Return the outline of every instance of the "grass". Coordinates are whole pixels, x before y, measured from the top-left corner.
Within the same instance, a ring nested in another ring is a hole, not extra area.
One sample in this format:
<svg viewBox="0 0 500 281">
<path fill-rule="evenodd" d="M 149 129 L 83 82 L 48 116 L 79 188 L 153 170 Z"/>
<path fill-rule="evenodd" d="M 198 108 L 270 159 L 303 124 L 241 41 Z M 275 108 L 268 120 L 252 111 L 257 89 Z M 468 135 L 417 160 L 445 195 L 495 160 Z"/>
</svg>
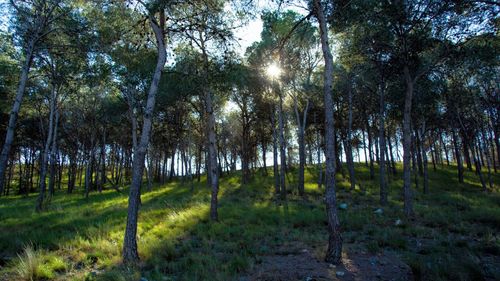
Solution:
<svg viewBox="0 0 500 281">
<path fill-rule="evenodd" d="M 205 182 L 195 183 L 194 190 L 178 181 L 155 187 L 142 195 L 142 204 L 139 216 L 138 241 L 141 263 L 136 269 L 121 265 L 121 252 L 127 205 L 127 192 L 120 193 L 110 190 L 91 194 L 89 199 L 84 199 L 82 193 L 69 195 L 62 192 L 57 193 L 44 213 L 34 213 L 35 194 L 28 197 L 11 196 L 0 199 L 0 280 L 138 280 L 142 277 L 150 280 L 234 280 L 258 266 L 260 256 L 298 251 L 303 247 L 322 250 L 327 237 L 323 200 L 324 189 L 318 189 L 316 183 L 316 169 L 308 167 L 306 177 L 307 201 L 300 200 L 291 182 L 288 204 L 277 205 L 273 200 L 273 177 L 256 172 L 251 183 L 241 186 L 238 173 L 222 178 L 219 211 L 220 221 L 214 224 L 208 220 L 210 193 Z M 408 221 L 404 219 L 401 200 L 401 170 L 396 178 L 390 177 L 390 204 L 383 208 L 383 214 L 373 213 L 379 207 L 377 181 L 369 181 L 369 170 L 360 163 L 356 168 L 358 177 L 359 190 L 347 193 L 348 181 L 339 176 L 338 202 L 348 204 L 347 210 L 339 210 L 344 241 L 348 248 L 354 248 L 371 253 L 393 252 L 410 265 L 417 280 L 471 280 L 500 279 L 500 240 L 497 234 L 500 228 L 500 196 L 498 189 L 500 178 L 497 173 L 493 177 L 497 190 L 490 193 L 483 193 L 476 174 L 467 171 L 465 184 L 457 184 L 454 167 L 430 171 L 430 193 L 425 195 L 419 190 L 415 191 L 415 219 Z"/>
</svg>

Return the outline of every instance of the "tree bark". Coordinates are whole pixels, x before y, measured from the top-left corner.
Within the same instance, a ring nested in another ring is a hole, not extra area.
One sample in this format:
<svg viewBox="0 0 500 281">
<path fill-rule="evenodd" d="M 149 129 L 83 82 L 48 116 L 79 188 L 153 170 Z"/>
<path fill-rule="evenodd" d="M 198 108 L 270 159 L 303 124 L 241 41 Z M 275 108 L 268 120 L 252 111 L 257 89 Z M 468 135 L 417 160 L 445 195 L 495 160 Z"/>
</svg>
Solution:
<svg viewBox="0 0 500 281">
<path fill-rule="evenodd" d="M 297 124 L 298 128 L 298 133 L 299 155 L 299 161 L 298 182 L 297 184 L 299 196 L 303 197 L 305 195 L 304 190 L 304 177 L 306 157 L 305 152 L 306 154 L 305 147 L 305 131 L 307 119 L 307 114 L 309 107 L 309 99 L 307 99 L 305 108 L 303 114 L 302 119 L 299 113 L 297 101 L 297 97 L 294 98 L 294 106 L 296 117 Z"/>
<path fill-rule="evenodd" d="M 323 55 L 325 63 L 324 78 L 324 96 L 325 118 L 325 139 L 326 171 L 326 191 L 325 198 L 329 237 L 328 242 L 328 248 L 324 261 L 335 264 L 340 264 L 342 261 L 342 239 L 340 231 L 340 224 L 337 212 L 336 200 L 335 165 L 335 146 L 334 107 L 332 94 L 333 80 L 333 58 L 330 49 L 328 39 L 328 31 L 327 22 L 323 10 L 323 6 L 320 0 L 314 0 L 313 4 L 315 13 L 319 23 L 320 35 Z"/>
<path fill-rule="evenodd" d="M 137 223 L 140 195 L 140 189 L 144 168 L 145 155 L 149 144 L 151 127 L 156 95 L 161 77 L 162 71 L 166 62 L 166 52 L 164 40 L 164 30 L 157 24 L 152 15 L 149 16 L 150 23 L 155 35 L 157 43 L 158 58 L 153 77 L 149 90 L 143 119 L 143 123 L 140 141 L 135 152 L 134 150 L 132 183 L 130 189 L 129 195 L 127 219 L 123 247 L 123 262 L 127 264 L 132 264 L 139 261 L 139 257 L 137 249 Z M 159 17 L 163 20 L 163 16 Z"/>
<path fill-rule="evenodd" d="M 458 142 L 458 137 L 456 132 L 455 129 L 452 129 L 452 134 L 453 144 L 455 152 L 455 156 L 457 163 L 457 170 L 458 182 L 460 183 L 464 183 L 464 170 Z"/>
<path fill-rule="evenodd" d="M 384 81 L 381 82 L 379 93 L 379 143 L 379 154 L 380 152 L 379 161 L 380 199 L 380 204 L 385 206 L 388 202 L 388 194 L 386 176 L 386 163 L 385 158 L 386 153 L 385 134 L 385 85 Z"/>
<path fill-rule="evenodd" d="M 403 188 L 404 192 L 404 212 L 407 217 L 412 216 L 413 214 L 412 194 L 411 187 L 411 147 L 412 143 L 411 120 L 411 111 L 413 94 L 413 90 L 414 82 L 410 75 L 409 71 L 408 66 L 404 65 L 404 73 L 406 85 L 407 89 L 406 89 L 404 110 L 403 127 L 403 176 L 404 184 Z"/>
<path fill-rule="evenodd" d="M 49 198 L 51 198 L 54 194 L 55 179 L 57 154 L 57 137 L 59 118 L 60 115 L 56 107 L 55 112 L 55 120 L 54 124 L 52 142 L 52 146 L 50 150 L 50 162 L 49 183 Z"/>
<path fill-rule="evenodd" d="M 352 147 L 352 134 L 353 112 L 352 90 L 351 87 L 349 87 L 348 92 L 348 123 L 346 145 L 346 149 L 345 147 L 346 155 L 346 161 L 348 166 L 349 174 L 350 186 L 350 190 L 353 191 L 355 190 L 356 180 L 355 175 Z"/>
<path fill-rule="evenodd" d="M 423 176 L 424 180 L 423 185 L 423 190 L 424 194 L 427 194 L 429 189 L 428 165 L 427 150 L 425 143 L 425 133 L 426 131 L 425 122 L 423 122 L 419 139 L 421 150 L 423 166 Z"/>
<path fill-rule="evenodd" d="M 13 106 L 9 116 L 9 120 L 5 136 L 5 140 L 0 155 L 0 197 L 3 193 L 4 189 L 4 182 L 8 159 L 10 154 L 11 147 L 14 140 L 14 136 L 17 120 L 24 94 L 34 54 L 34 49 L 37 38 L 33 38 L 29 41 L 26 52 L 26 57 L 23 65 L 19 82 Z"/>
<path fill-rule="evenodd" d="M 52 84 L 52 88 L 50 98 L 49 123 L 46 141 L 42 156 L 41 156 L 40 179 L 39 188 L 39 192 L 35 208 L 37 212 L 41 212 L 43 210 L 43 206 L 45 198 L 46 184 L 46 180 L 47 168 L 49 159 L 50 151 L 50 146 L 52 143 L 54 127 L 56 104 L 57 90 L 55 84 Z"/>
<path fill-rule="evenodd" d="M 285 153 L 286 148 L 284 134 L 284 128 L 283 105 L 283 96 L 278 83 L 276 86 L 278 93 L 279 98 L 278 111 L 278 130 L 279 140 L 280 162 L 280 172 L 279 176 L 280 184 L 281 200 L 286 200 L 287 192 L 285 180 L 286 174 L 286 151 Z"/>
</svg>

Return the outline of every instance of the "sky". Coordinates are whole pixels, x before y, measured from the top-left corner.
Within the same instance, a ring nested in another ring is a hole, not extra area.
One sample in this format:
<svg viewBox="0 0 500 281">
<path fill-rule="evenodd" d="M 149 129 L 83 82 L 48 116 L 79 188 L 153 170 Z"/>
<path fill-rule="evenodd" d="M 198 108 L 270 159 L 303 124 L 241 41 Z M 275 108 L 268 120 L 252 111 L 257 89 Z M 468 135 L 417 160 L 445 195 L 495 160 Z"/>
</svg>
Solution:
<svg viewBox="0 0 500 281">
<path fill-rule="evenodd" d="M 0 30 L 3 31 L 7 31 L 7 26 L 8 18 L 6 12 L 5 14 L 6 8 L 7 0 L 0 0 Z"/>
</svg>

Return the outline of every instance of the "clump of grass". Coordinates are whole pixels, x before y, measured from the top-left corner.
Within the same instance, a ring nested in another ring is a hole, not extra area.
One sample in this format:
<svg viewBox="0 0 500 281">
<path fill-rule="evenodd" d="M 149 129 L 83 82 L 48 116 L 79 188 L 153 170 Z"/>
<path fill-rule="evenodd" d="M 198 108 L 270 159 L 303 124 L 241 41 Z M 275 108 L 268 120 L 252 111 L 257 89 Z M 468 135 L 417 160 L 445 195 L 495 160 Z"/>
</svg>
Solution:
<svg viewBox="0 0 500 281">
<path fill-rule="evenodd" d="M 19 277 L 23 280 L 27 280 L 31 281 L 36 280 L 50 280 L 55 278 L 57 272 L 62 272 L 66 270 L 67 266 L 65 262 L 62 258 L 52 255 L 47 255 L 41 250 L 36 250 L 32 244 L 29 244 L 25 246 L 22 254 L 18 255 L 18 262 L 16 266 L 16 271 Z"/>
<path fill-rule="evenodd" d="M 19 260 L 18 262 L 16 271 L 20 278 L 24 280 L 34 280 L 41 263 L 41 258 L 38 252 L 34 249 L 33 245 L 29 244 L 25 246 L 22 254 L 18 255 Z"/>
</svg>

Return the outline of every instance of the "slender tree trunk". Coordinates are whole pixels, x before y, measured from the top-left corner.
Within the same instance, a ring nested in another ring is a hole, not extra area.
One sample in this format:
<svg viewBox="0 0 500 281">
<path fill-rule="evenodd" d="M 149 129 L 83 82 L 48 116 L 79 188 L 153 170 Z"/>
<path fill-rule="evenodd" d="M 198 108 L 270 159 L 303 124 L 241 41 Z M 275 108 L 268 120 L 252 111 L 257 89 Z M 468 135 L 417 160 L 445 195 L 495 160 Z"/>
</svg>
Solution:
<svg viewBox="0 0 500 281">
<path fill-rule="evenodd" d="M 372 148 L 372 139 L 370 126 L 367 118 L 366 121 L 367 132 L 368 142 L 368 147 L 369 159 L 370 177 L 371 180 L 374 180 L 375 177 L 374 160 Z"/>
<path fill-rule="evenodd" d="M 6 169 L 11 147 L 14 140 L 14 134 L 18 116 L 23 98 L 33 58 L 34 52 L 35 43 L 37 38 L 33 37 L 29 42 L 26 51 L 26 57 L 23 65 L 19 82 L 13 106 L 9 116 L 9 119 L 7 129 L 5 136 L 5 140 L 0 155 L 0 197 L 4 190 L 5 176 Z"/>
<path fill-rule="evenodd" d="M 448 150 L 446 144 L 443 139 L 443 134 L 440 134 L 440 138 L 441 146 L 443 147 L 445 155 L 446 163 L 447 161 L 447 166 L 450 166 L 449 156 L 448 154 Z"/>
<path fill-rule="evenodd" d="M 417 128 L 419 127 L 415 128 L 415 136 L 416 138 L 415 143 L 416 155 L 418 167 L 418 171 L 420 176 L 423 177 L 423 165 L 422 140 L 419 132 L 418 131 L 419 129 Z"/>
<path fill-rule="evenodd" d="M 489 186 L 492 191 L 493 187 L 491 172 L 491 158 L 495 159 L 493 158 L 495 157 L 490 157 L 490 152 L 488 148 L 488 144 L 487 139 L 488 137 L 484 130 L 485 129 L 482 129 L 483 141 L 483 147 L 486 160 L 486 163 L 488 171 L 488 180 Z"/>
<path fill-rule="evenodd" d="M 478 174 L 483 190 L 483 191 L 487 191 L 487 187 L 482 173 L 482 169 L 480 161 L 480 156 L 479 147 L 476 147 L 473 142 L 472 140 L 471 142 L 471 150 L 477 174 Z"/>
<path fill-rule="evenodd" d="M 175 175 L 175 162 L 176 148 L 174 147 L 172 151 L 171 163 L 170 163 L 171 165 L 170 170 L 169 181 L 172 181 Z"/>
<path fill-rule="evenodd" d="M 84 183 L 85 187 L 85 198 L 88 199 L 90 190 L 92 183 L 92 172 L 93 158 L 94 150 L 93 139 L 90 150 L 91 149 L 90 155 L 89 155 L 87 161 L 86 159 L 85 175 L 85 179 Z"/>
<path fill-rule="evenodd" d="M 261 143 L 262 152 L 263 166 L 263 172 L 264 176 L 266 176 L 268 175 L 266 159 L 267 145 L 263 140 Z"/>
<path fill-rule="evenodd" d="M 362 130 L 362 135 L 363 147 L 365 162 L 365 166 L 367 167 L 369 166 L 368 161 L 367 149 L 365 148 L 367 147 L 366 142 L 365 132 L 363 131 Z"/>
<path fill-rule="evenodd" d="M 298 130 L 299 156 L 299 160 L 298 183 L 298 190 L 299 196 L 304 196 L 304 177 L 306 157 L 305 153 L 305 130 L 307 118 L 307 114 L 309 107 L 309 100 L 307 100 L 306 105 L 302 118 L 299 113 L 297 101 L 297 96 L 294 99 L 294 107 L 295 111 Z"/>
<path fill-rule="evenodd" d="M 424 180 L 423 185 L 423 190 L 424 194 L 427 194 L 429 189 L 428 165 L 427 152 L 427 151 L 425 143 L 425 133 L 426 131 L 425 122 L 423 122 L 422 127 L 422 132 L 419 139 L 421 144 L 420 146 L 422 151 L 423 172 L 423 176 Z"/>
<path fill-rule="evenodd" d="M 386 151 L 385 136 L 385 85 L 384 81 L 381 82 L 379 93 L 379 150 L 380 154 L 379 159 L 379 168 L 380 190 L 380 204 L 385 206 L 388 202 L 388 194 L 386 177 L 385 152 Z"/>
<path fill-rule="evenodd" d="M 347 131 L 346 150 L 345 148 L 346 154 L 346 161 L 348 166 L 350 183 L 350 190 L 353 191 L 355 190 L 356 180 L 353 160 L 352 143 L 352 134 L 353 112 L 352 90 L 350 86 L 349 85 L 348 94 L 348 126 Z"/>
<path fill-rule="evenodd" d="M 436 164 L 437 161 L 436 146 L 434 142 L 430 147 L 431 149 L 431 159 L 433 167 L 433 171 L 435 172 L 437 171 Z"/>
<path fill-rule="evenodd" d="M 455 152 L 455 156 L 457 163 L 458 182 L 460 183 L 464 183 L 464 170 L 462 160 L 460 153 L 460 150 L 458 142 L 458 137 L 455 131 L 453 128 L 452 133 L 453 144 Z"/>
<path fill-rule="evenodd" d="M 316 133 L 317 151 L 317 160 L 318 178 L 318 188 L 321 189 L 323 180 L 322 171 L 323 171 L 321 157 L 321 141 L 319 129 L 316 129 Z M 315 116 L 315 124 L 316 122 L 316 114 Z"/>
<path fill-rule="evenodd" d="M 462 129 L 462 142 L 464 158 L 466 163 L 467 169 L 470 171 L 472 171 L 472 163 L 469 151 L 469 147 L 472 147 L 469 142 L 468 138 L 465 132 Z M 477 169 L 476 172 L 477 174 Z M 474 158 L 474 155 L 473 156 Z"/>
<path fill-rule="evenodd" d="M 54 124 L 52 142 L 52 146 L 50 152 L 50 163 L 49 184 L 49 198 L 51 198 L 54 194 L 55 179 L 57 154 L 57 137 L 59 118 L 59 113 L 57 109 L 55 109 L 55 120 Z"/>
<path fill-rule="evenodd" d="M 68 191 L 66 191 L 70 194 L 72 193 L 75 186 L 76 178 L 77 162 L 76 158 L 76 154 L 70 154 L 69 158 L 68 177 Z"/>
<path fill-rule="evenodd" d="M 205 114 L 207 122 L 208 152 L 208 159 L 209 167 L 207 173 L 210 177 L 209 178 L 210 185 L 212 190 L 211 194 L 210 217 L 212 221 L 218 221 L 218 199 L 219 181 L 217 157 L 216 141 L 215 114 L 213 107 L 213 102 L 212 91 L 209 84 L 209 65 L 208 54 L 206 53 L 205 40 L 201 32 L 199 33 L 200 45 L 202 52 L 204 64 L 205 85 L 204 90 Z"/>
<path fill-rule="evenodd" d="M 392 173 L 395 177 L 397 175 L 397 171 L 395 162 L 394 157 L 392 144 L 391 139 L 388 135 L 387 137 L 387 141 L 389 148 L 389 152 L 390 158 L 392 169 Z"/>
<path fill-rule="evenodd" d="M 409 71 L 408 66 L 404 65 L 404 74 L 406 82 L 406 88 L 407 86 L 405 97 L 404 115 L 403 122 L 403 176 L 404 184 L 403 188 L 404 192 L 404 211 L 406 216 L 408 217 L 413 215 L 412 193 L 411 188 L 411 146 L 412 142 L 411 121 L 411 111 L 413 94 L 413 90 L 414 82 L 410 75 Z"/>
<path fill-rule="evenodd" d="M 340 231 L 340 224 L 337 212 L 336 200 L 335 165 L 335 142 L 334 112 L 334 107 L 332 94 L 333 84 L 333 58 L 330 49 L 328 39 L 328 29 L 326 19 L 323 11 L 323 7 L 320 0 L 313 0 L 314 10 L 319 23 L 322 50 L 325 63 L 324 78 L 324 95 L 325 117 L 325 137 L 326 173 L 326 193 L 325 198 L 329 237 L 328 242 L 328 247 L 325 259 L 328 263 L 338 264 L 342 262 L 342 239 Z"/>
<path fill-rule="evenodd" d="M 279 139 L 280 161 L 280 175 L 279 173 L 280 185 L 281 199 L 286 201 L 287 192 L 285 180 L 286 174 L 286 152 L 284 133 L 284 127 L 283 104 L 283 96 L 278 83 L 276 86 L 278 93 L 279 98 L 278 113 L 278 131 Z"/>
<path fill-rule="evenodd" d="M 50 151 L 50 146 L 52 143 L 53 136 L 56 106 L 56 102 L 57 92 L 56 85 L 52 84 L 52 88 L 50 100 L 49 120 L 49 124 L 47 132 L 47 137 L 45 145 L 44 150 L 41 157 L 40 178 L 39 189 L 39 193 L 36 204 L 36 211 L 39 212 L 43 210 L 43 206 L 45 198 L 46 184 L 46 180 L 47 168 L 49 159 Z"/>
<path fill-rule="evenodd" d="M 140 189 L 144 168 L 145 155 L 149 144 L 151 127 L 156 95 L 161 76 L 166 60 L 166 51 L 164 41 L 164 31 L 156 22 L 150 14 L 149 18 L 151 26 L 155 34 L 158 46 L 158 57 L 156 66 L 149 90 L 143 119 L 143 123 L 140 141 L 137 148 L 134 152 L 132 182 L 129 194 L 127 219 L 123 247 L 123 263 L 130 264 L 136 263 L 139 259 L 137 248 L 137 222 L 140 197 Z M 162 11 L 159 21 L 164 22 L 164 15 Z"/>
</svg>

